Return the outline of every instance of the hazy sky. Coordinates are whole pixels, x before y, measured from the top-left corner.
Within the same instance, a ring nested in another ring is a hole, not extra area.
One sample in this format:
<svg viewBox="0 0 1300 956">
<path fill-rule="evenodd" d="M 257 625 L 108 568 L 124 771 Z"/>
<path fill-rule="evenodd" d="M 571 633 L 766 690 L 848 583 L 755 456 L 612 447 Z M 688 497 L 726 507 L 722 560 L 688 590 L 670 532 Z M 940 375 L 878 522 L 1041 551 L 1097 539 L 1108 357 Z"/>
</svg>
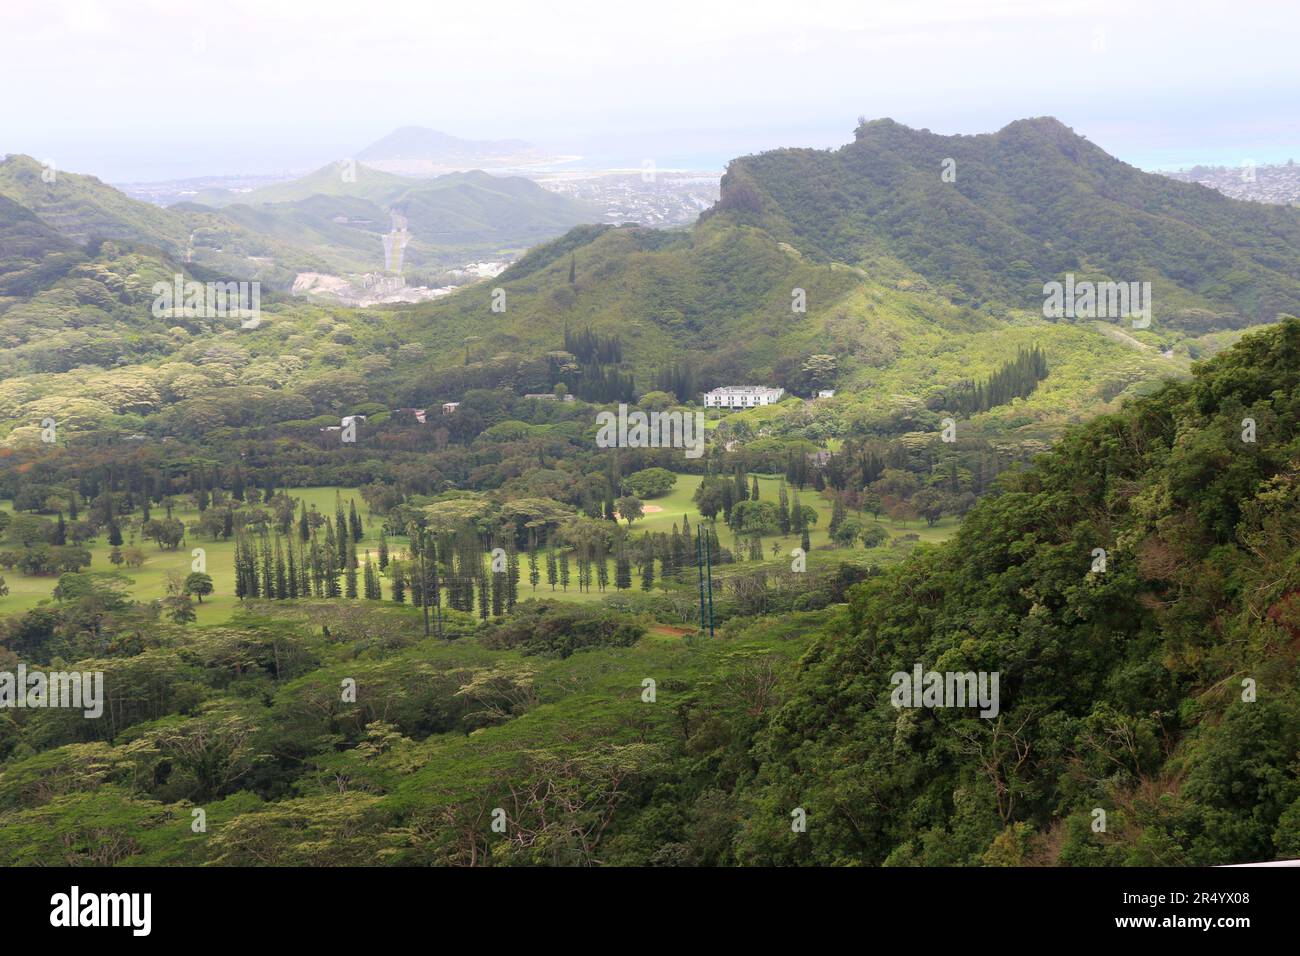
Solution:
<svg viewBox="0 0 1300 956">
<path fill-rule="evenodd" d="M 832 146 L 849 140 L 857 116 L 884 117 L 945 133 L 988 132 L 1024 116 L 1052 114 L 1117 156 L 1143 167 L 1300 158 L 1300 6 L 1293 0 L 1203 3 L 1156 0 L 857 0 L 629 2 L 625 0 L 500 0 L 493 2 L 300 0 L 0 0 L 0 153 L 21 152 L 112 181 L 311 168 L 350 155 L 398 125 L 424 125 L 469 138 L 519 138 L 599 164 L 719 166 L 730 156 L 785 145 Z"/>
</svg>

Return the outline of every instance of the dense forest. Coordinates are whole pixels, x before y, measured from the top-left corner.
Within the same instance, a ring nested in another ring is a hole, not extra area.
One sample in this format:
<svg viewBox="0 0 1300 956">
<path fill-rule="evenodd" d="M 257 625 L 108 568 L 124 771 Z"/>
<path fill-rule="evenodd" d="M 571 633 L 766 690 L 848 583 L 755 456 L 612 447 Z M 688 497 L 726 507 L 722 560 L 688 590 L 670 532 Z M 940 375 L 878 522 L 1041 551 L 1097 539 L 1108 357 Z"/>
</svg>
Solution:
<svg viewBox="0 0 1300 956">
<path fill-rule="evenodd" d="M 523 578 L 512 609 L 436 605 L 443 632 L 425 637 L 422 607 L 398 602 L 246 599 L 228 625 L 194 630 L 93 575 L 65 574 L 58 602 L 6 620 L 0 642 L 8 658 L 105 672 L 106 720 L 87 722 L 57 710 L 5 711 L 0 727 L 0 855 L 6 863 L 595 864 L 1214 864 L 1300 853 L 1295 595 L 1300 513 L 1295 460 L 1300 429 L 1300 321 L 1253 333 L 1182 381 L 1068 432 L 1058 446 L 975 502 L 955 537 L 886 568 L 856 567 L 831 550 L 803 576 L 758 561 L 719 567 L 716 637 L 698 636 L 671 612 L 671 593 L 631 589 L 583 607 L 555 600 Z M 1001 674 L 1000 712 L 990 720 L 960 709 L 900 709 L 891 702 L 890 674 L 917 666 Z M 366 519 L 341 501 L 329 523 L 344 568 Z M 137 474 L 87 488 L 85 512 L 151 481 Z M 476 546 L 462 535 L 428 536 L 428 563 Z M 733 518 L 758 483 L 731 474 Z M 688 562 L 679 587 L 693 609 L 696 568 Z M 288 509 L 287 536 L 298 536 L 303 512 Z"/>
<path fill-rule="evenodd" d="M 74 173 L 48 181 L 26 156 L 0 162 L 0 674 L 37 669 L 103 675 L 102 715 L 54 707 L 0 707 L 0 863 L 275 865 L 1210 865 L 1300 854 L 1300 696 L 1297 691 L 1300 391 L 1300 220 L 1295 209 L 1247 204 L 1128 168 L 1053 120 L 1026 120 L 984 137 L 942 137 L 877 120 L 838 151 L 779 150 L 734 161 L 717 204 L 688 229 L 579 224 L 589 212 L 521 180 L 467 173 L 419 183 L 372 170 L 349 182 L 333 166 L 262 190 L 155 208 Z M 432 262 L 439 237 L 462 252 L 537 242 L 498 274 L 427 302 L 353 308 L 288 292 L 299 270 L 344 268 L 392 214 L 407 217 Z M 1151 326 L 1043 317 L 1041 288 L 1065 273 L 1154 283 Z M 257 320 L 158 307 L 154 286 L 248 277 L 266 283 Z M 599 421 L 626 413 L 701 423 L 701 455 L 655 441 L 601 445 Z M 734 411 L 703 407 L 703 392 L 737 384 L 784 389 L 775 403 Z M 925 697 L 926 675 L 969 675 L 982 710 Z M 917 697 L 896 696 L 893 684 L 916 673 Z"/>
</svg>

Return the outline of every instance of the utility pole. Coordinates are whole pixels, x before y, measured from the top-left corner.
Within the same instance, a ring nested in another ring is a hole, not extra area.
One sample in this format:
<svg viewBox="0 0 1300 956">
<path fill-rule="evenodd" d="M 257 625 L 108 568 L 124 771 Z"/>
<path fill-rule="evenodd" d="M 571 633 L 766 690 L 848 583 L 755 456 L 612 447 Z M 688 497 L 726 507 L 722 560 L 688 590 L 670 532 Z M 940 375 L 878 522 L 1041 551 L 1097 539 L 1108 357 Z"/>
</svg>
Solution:
<svg viewBox="0 0 1300 956">
<path fill-rule="evenodd" d="M 429 606 L 429 579 L 427 574 L 424 541 L 424 530 L 412 523 L 408 530 L 411 541 L 418 555 L 420 571 L 420 596 L 423 609 L 424 635 L 427 639 L 430 635 Z"/>
<path fill-rule="evenodd" d="M 711 534 L 706 534 L 705 539 L 705 561 L 707 572 L 708 610 L 708 617 L 709 635 L 711 639 L 714 635 L 714 618 L 712 589 L 711 564 Z"/>
<path fill-rule="evenodd" d="M 438 565 L 439 555 L 436 543 L 436 537 L 432 542 L 432 557 L 433 561 L 431 587 L 434 602 L 437 633 L 440 641 L 443 637 L 443 618 L 441 612 L 441 584 L 438 572 Z M 426 635 L 427 633 L 427 607 L 426 609 Z"/>
<path fill-rule="evenodd" d="M 701 539 L 702 521 L 697 525 L 696 534 L 696 550 L 697 568 L 699 583 L 699 598 L 700 632 L 703 633 L 705 629 L 705 606 L 704 583 L 703 549 Z"/>
</svg>

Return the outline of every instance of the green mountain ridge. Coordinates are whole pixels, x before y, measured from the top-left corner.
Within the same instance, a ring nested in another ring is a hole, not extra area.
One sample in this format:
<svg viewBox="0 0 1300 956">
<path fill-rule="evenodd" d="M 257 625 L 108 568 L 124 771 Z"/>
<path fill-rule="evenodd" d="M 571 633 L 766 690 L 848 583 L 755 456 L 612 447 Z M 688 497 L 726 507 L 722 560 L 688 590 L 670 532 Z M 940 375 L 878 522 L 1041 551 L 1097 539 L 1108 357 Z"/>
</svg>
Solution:
<svg viewBox="0 0 1300 956">
<path fill-rule="evenodd" d="M 954 539 L 857 589 L 846 619 L 805 655 L 789 697 L 758 735 L 747 817 L 737 856 L 756 863 L 927 865 L 1215 865 L 1296 857 L 1300 852 L 1300 703 L 1296 667 L 1300 443 L 1300 321 L 1293 320 L 1248 336 L 1180 382 L 1069 432 L 1055 448 L 973 510 Z M 994 719 L 979 719 L 970 709 L 895 707 L 890 676 L 919 664 L 926 670 L 1000 672 L 1000 710 Z M 782 809 L 802 805 L 818 839 L 793 842 L 781 834 Z M 1259 423 L 1258 435 L 1243 441 L 1243 417 Z M 1098 807 L 1109 817 L 1097 832 Z"/>
<path fill-rule="evenodd" d="M 476 171 L 428 180 L 397 176 L 359 165 L 356 180 L 349 183 L 336 163 L 328 165 L 305 177 L 251 193 L 216 198 L 235 201 L 219 207 L 192 200 L 163 209 L 128 197 L 94 177 L 58 171 L 50 183 L 43 181 L 44 168 L 28 156 L 10 156 L 0 163 L 0 196 L 15 204 L 0 208 L 0 228 L 31 215 L 76 246 L 95 239 L 112 239 L 150 250 L 232 279 L 256 279 L 275 289 L 288 290 L 299 272 L 344 273 L 383 272 L 386 268 L 383 236 L 395 228 L 392 213 L 407 217 L 411 237 L 404 258 L 412 283 L 434 282 L 442 272 L 471 260 L 510 254 L 602 215 L 598 208 L 551 193 L 524 179 L 495 177 Z"/>
<path fill-rule="evenodd" d="M 52 282 L 81 260 L 81 253 L 75 244 L 46 225 L 31 211 L 4 196 L 0 196 L 0 298 L 30 294 Z"/>
<path fill-rule="evenodd" d="M 403 258 L 412 269 L 459 266 L 471 258 L 503 256 L 556 236 L 578 224 L 601 219 L 600 208 L 550 192 L 522 177 L 498 177 L 479 171 L 449 174 L 431 179 L 398 176 L 357 164 L 346 169 L 338 164 L 330 164 L 302 178 L 244 194 L 213 197 L 222 216 L 253 233 L 287 243 L 295 242 L 331 263 L 332 271 L 384 271 L 385 261 L 381 236 L 404 223 L 411 237 Z"/>
<path fill-rule="evenodd" d="M 882 119 L 860 125 L 853 142 L 837 150 L 778 150 L 733 161 L 723 179 L 721 199 L 710 215 L 761 226 L 814 258 L 868 266 L 882 259 L 898 259 L 958 300 L 1035 308 L 1043 303 L 1043 283 L 1062 280 L 1067 271 L 1091 278 L 1152 282 L 1158 322 L 1195 331 L 1240 327 L 1300 311 L 1300 210 L 1231 200 L 1214 191 L 1140 171 L 1112 157 L 1053 118 L 1019 120 L 990 135 L 941 136 Z M 954 163 L 951 183 L 941 177 L 948 160 Z"/>
<path fill-rule="evenodd" d="M 1300 271 L 1291 237 L 1300 237 L 1300 211 L 1231 201 L 1211 191 L 1140 172 L 1109 156 L 1053 119 L 1015 122 L 994 135 L 941 137 L 884 120 L 862 125 L 855 142 L 838 150 L 780 150 L 735 160 L 725 175 L 721 200 L 689 230 L 670 234 L 632 227 L 581 227 L 524 255 L 492 284 L 505 292 L 506 312 L 493 312 L 486 287 L 401 311 L 392 321 L 404 337 L 422 344 L 437 366 L 559 349 L 565 327 L 621 337 L 625 369 L 646 390 L 666 364 L 688 362 L 702 388 L 749 382 L 776 385 L 806 396 L 801 367 L 821 354 L 833 357 L 838 398 L 814 408 L 793 405 L 745 414 L 756 429 L 843 438 L 919 420 L 908 402 L 942 408 L 943 394 L 963 381 L 989 377 L 1019 348 L 1045 347 L 1052 372 L 1033 395 L 987 413 L 979 420 L 1024 438 L 1047 439 L 1065 422 L 1082 420 L 1170 376 L 1186 375 L 1190 361 L 1228 345 L 1241 329 L 1300 310 Z M 1043 285 L 1069 274 L 1153 283 L 1152 327 L 1138 330 L 1129 322 L 1043 318 Z M 437 391 L 439 371 L 400 365 L 410 402 Z M 943 158 L 956 159 L 956 182 L 941 179 Z M 808 311 L 792 309 L 800 289 Z"/>
<path fill-rule="evenodd" d="M 199 194 L 193 201 L 204 205 L 218 207 L 235 203 L 254 206 L 272 203 L 288 203 L 316 196 L 350 197 L 382 204 L 411 188 L 419 186 L 420 180 L 381 171 L 361 164 L 336 161 L 325 165 L 299 178 L 276 183 L 248 192 L 236 193 L 225 190 Z"/>
</svg>

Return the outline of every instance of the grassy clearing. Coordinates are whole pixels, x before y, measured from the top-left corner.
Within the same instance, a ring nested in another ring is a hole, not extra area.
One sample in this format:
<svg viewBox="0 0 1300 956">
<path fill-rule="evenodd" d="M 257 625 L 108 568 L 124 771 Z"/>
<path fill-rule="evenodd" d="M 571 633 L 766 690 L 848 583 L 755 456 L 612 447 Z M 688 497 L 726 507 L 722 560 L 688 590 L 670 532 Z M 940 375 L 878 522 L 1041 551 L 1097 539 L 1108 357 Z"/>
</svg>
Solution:
<svg viewBox="0 0 1300 956">
<path fill-rule="evenodd" d="M 213 540 L 209 537 L 191 535 L 174 551 L 161 550 L 153 541 L 133 541 L 125 531 L 125 546 L 135 545 L 144 552 L 146 559 L 143 567 L 118 569 L 131 583 L 128 592 L 138 600 L 147 601 L 165 596 L 169 572 L 186 576 L 192 569 L 192 549 L 204 549 L 207 569 L 214 581 L 214 593 L 195 606 L 198 625 L 226 624 L 240 603 L 234 593 L 234 541 Z M 358 556 L 364 563 L 364 552 L 377 550 L 381 523 L 370 518 L 356 489 L 324 487 L 288 489 L 289 494 L 324 513 L 333 516 L 336 491 L 341 493 L 346 509 L 349 499 L 354 499 L 363 518 L 366 533 L 358 547 Z M 21 613 L 51 599 L 51 592 L 57 584 L 57 576 L 26 576 L 15 570 L 4 575 L 11 594 L 0 599 L 0 613 Z M 88 572 L 110 572 L 116 570 L 109 559 L 111 549 L 106 534 L 101 534 L 88 548 L 93 557 Z M 187 525 L 198 518 L 198 509 L 176 506 L 172 514 Z M 12 502 L 4 501 L 0 508 L 12 512 Z M 154 515 L 161 518 L 162 512 L 155 507 Z"/>
<path fill-rule="evenodd" d="M 240 604 L 234 593 L 234 542 L 191 536 L 175 551 L 162 550 L 152 542 L 126 541 L 141 548 L 147 557 L 142 567 L 120 571 L 131 583 L 128 590 L 139 601 L 165 597 L 169 574 L 187 575 L 191 570 L 193 548 L 204 548 L 207 570 L 214 580 L 214 593 L 195 606 L 198 626 L 226 624 Z M 669 532 L 686 517 L 694 527 L 701 519 L 692 499 L 702 479 L 697 475 L 680 475 L 672 493 L 645 503 L 662 509 L 632 523 L 633 539 L 645 532 Z M 369 514 L 356 488 L 308 487 L 288 489 L 289 495 L 325 514 L 333 516 L 337 492 L 346 507 L 354 499 L 363 519 L 365 534 L 357 549 L 362 564 L 368 551 L 376 559 L 382 521 Z M 0 613 L 22 613 L 50 599 L 58 577 L 24 575 L 15 570 L 4 575 L 11 594 L 0 599 Z M 528 583 L 527 560 L 523 557 L 520 597 L 550 597 L 579 602 L 598 601 L 613 590 L 581 592 L 576 587 L 576 566 L 568 592 L 557 587 L 553 593 L 545 580 L 544 558 L 541 565 L 542 579 L 535 593 Z M 959 520 L 947 516 L 932 528 L 919 521 L 901 523 L 882 517 L 880 523 L 895 537 L 914 533 L 924 543 L 937 543 L 953 535 Z M 831 517 L 830 501 L 809 487 L 800 493 L 800 503 L 815 508 L 819 517 L 809 539 L 814 550 L 833 548 L 826 529 Z M 106 535 L 87 545 L 92 555 L 91 572 L 112 572 Z M 779 545 L 778 556 L 787 554 L 801 543 L 798 534 L 764 539 L 764 558 L 773 558 L 772 545 Z M 779 477 L 759 477 L 760 499 L 776 501 L 782 481 Z M 872 550 L 874 559 L 884 562 L 897 558 L 901 551 L 887 544 Z M 197 509 L 176 507 L 172 514 L 187 524 L 198 519 Z M 390 549 L 395 556 L 405 545 L 405 537 L 390 538 Z M 729 530 L 724 527 L 718 533 L 725 547 L 735 545 Z M 11 501 L 0 502 L 0 509 L 12 511 Z M 613 581 L 613 559 L 609 579 Z"/>
</svg>

